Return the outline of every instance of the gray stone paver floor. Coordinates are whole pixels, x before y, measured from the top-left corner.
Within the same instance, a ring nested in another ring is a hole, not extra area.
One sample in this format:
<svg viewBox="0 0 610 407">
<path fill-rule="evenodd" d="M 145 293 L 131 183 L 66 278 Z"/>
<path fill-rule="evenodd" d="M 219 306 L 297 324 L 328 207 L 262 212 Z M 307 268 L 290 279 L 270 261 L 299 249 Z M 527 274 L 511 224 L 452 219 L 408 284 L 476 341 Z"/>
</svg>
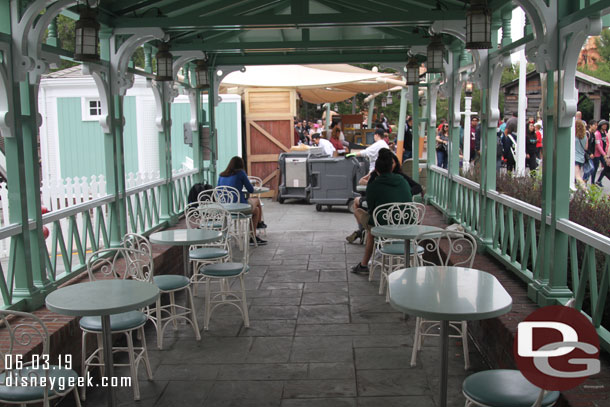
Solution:
<svg viewBox="0 0 610 407">
<path fill-rule="evenodd" d="M 366 276 L 350 274 L 348 269 L 360 260 L 364 246 L 347 244 L 345 238 L 355 227 L 353 215 L 339 207 L 330 212 L 315 212 L 315 206 L 296 203 L 279 204 L 265 200 L 268 245 L 254 249 L 251 254 L 251 271 L 246 277 L 251 327 L 245 328 L 237 310 L 228 306 L 221 307 L 213 314 L 209 332 L 203 332 L 203 289 L 196 299 L 203 339 L 197 342 L 189 326 L 181 325 L 178 331 L 167 329 L 162 352 L 157 350 L 153 325 L 147 325 L 147 343 L 155 381 L 147 381 L 142 365 L 139 372 L 142 400 L 134 403 L 131 388 L 118 389 L 118 399 L 121 406 L 296 407 L 346 407 L 403 406 L 432 407 L 437 405 L 440 358 L 436 338 L 426 340 L 414 369 L 409 364 L 413 340 L 415 317 L 405 317 L 391 308 L 378 293 L 378 280 L 369 283 Z M 463 406 L 464 400 L 460 390 L 463 379 L 473 371 L 486 369 L 480 357 L 471 343 L 471 372 L 464 371 L 461 344 L 456 340 L 451 343 L 449 369 L 449 406 Z M 84 406 L 105 406 L 105 389 L 90 389 Z M 71 406 L 71 397 L 59 405 Z M 122 368 L 118 373 L 125 376 L 129 373 Z"/>
</svg>

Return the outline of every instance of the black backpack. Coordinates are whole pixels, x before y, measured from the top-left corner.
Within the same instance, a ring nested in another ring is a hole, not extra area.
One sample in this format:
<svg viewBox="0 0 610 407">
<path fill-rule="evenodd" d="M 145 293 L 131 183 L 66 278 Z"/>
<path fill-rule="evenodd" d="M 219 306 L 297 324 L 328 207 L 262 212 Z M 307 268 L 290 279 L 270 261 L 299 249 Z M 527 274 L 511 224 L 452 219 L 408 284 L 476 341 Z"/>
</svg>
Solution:
<svg viewBox="0 0 610 407">
<path fill-rule="evenodd" d="M 496 145 L 497 150 L 496 154 L 496 158 L 499 159 L 503 156 L 504 150 L 503 138 L 504 136 L 503 132 L 499 131 L 498 130 L 497 137 L 497 147 Z"/>
<path fill-rule="evenodd" d="M 189 192 L 188 197 L 188 203 L 190 204 L 198 201 L 198 195 L 203 191 L 213 189 L 213 186 L 209 184 L 205 183 L 197 183 L 192 186 L 192 187 Z M 211 195 L 210 198 L 211 200 Z"/>
<path fill-rule="evenodd" d="M 595 139 L 595 133 L 593 132 L 588 132 L 587 130 L 587 138 L 588 142 L 587 149 L 587 153 L 591 155 L 595 154 L 595 144 L 596 146 Z"/>
</svg>

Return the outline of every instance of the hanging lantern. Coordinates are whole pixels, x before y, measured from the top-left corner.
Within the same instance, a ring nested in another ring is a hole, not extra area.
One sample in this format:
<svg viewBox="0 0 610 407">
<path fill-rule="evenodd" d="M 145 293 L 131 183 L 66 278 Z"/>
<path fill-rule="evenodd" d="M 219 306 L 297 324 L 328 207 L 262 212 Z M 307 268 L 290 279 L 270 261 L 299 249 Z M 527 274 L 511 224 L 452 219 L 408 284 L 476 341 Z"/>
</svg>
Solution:
<svg viewBox="0 0 610 407">
<path fill-rule="evenodd" d="M 440 73 L 444 72 L 444 46 L 442 42 L 442 37 L 439 35 L 435 35 L 432 39 L 430 43 L 427 48 L 427 58 L 426 65 L 427 73 Z"/>
<path fill-rule="evenodd" d="M 166 43 L 161 43 L 156 54 L 157 68 L 156 81 L 173 81 L 173 57 L 169 50 L 169 45 Z"/>
<path fill-rule="evenodd" d="M 466 82 L 465 89 L 465 96 L 468 97 L 472 97 L 473 91 L 473 83 L 471 82 Z"/>
<path fill-rule="evenodd" d="M 381 100 L 381 105 L 382 107 L 386 107 L 387 103 L 387 98 L 383 97 Z"/>
<path fill-rule="evenodd" d="M 80 18 L 75 24 L 75 49 L 73 58 L 77 61 L 90 62 L 96 62 L 100 60 L 100 56 L 98 52 L 98 48 L 100 24 L 96 21 L 96 14 L 92 9 L 87 6 L 80 13 Z"/>
<path fill-rule="evenodd" d="M 419 85 L 419 71 L 420 65 L 415 57 L 411 57 L 408 62 L 406 66 L 406 85 Z"/>
<path fill-rule="evenodd" d="M 336 112 L 340 111 L 339 110 L 339 106 L 337 102 L 334 106 L 334 109 L 332 109 Z"/>
<path fill-rule="evenodd" d="M 319 110 L 317 111 L 321 110 L 321 105 L 319 104 L 316 105 L 316 110 Z"/>
<path fill-rule="evenodd" d="M 487 0 L 471 0 L 471 4 L 467 13 L 466 26 L 466 40 L 465 49 L 488 49 L 492 48 L 491 39 L 491 12 L 487 6 Z"/>
<path fill-rule="evenodd" d="M 393 103 L 392 94 L 391 92 L 388 92 L 387 99 L 386 103 L 388 104 L 386 105 L 391 105 Z"/>
<path fill-rule="evenodd" d="M 195 69 L 196 83 L 196 89 L 209 89 L 209 85 L 208 68 L 206 60 L 197 60 L 197 65 Z"/>
</svg>

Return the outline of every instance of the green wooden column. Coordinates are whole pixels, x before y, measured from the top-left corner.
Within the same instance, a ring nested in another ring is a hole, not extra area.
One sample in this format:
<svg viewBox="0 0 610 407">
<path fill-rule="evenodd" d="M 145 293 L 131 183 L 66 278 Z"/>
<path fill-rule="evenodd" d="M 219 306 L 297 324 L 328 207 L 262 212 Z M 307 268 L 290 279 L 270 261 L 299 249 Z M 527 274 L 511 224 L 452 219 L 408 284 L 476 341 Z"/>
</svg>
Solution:
<svg viewBox="0 0 610 407">
<path fill-rule="evenodd" d="M 214 186 L 216 186 L 218 178 L 217 166 L 218 146 L 217 134 L 215 121 L 215 114 L 217 93 L 217 89 L 215 84 L 217 79 L 216 76 L 217 67 L 210 67 L 208 72 L 209 78 L 208 107 L 209 111 L 210 144 L 211 153 L 210 154 L 210 183 Z"/>
<path fill-rule="evenodd" d="M 156 97 L 160 98 L 161 110 L 161 126 L 158 133 L 158 145 L 160 177 L 167 182 L 160 187 L 161 219 L 168 222 L 168 224 L 173 225 L 178 221 L 173 206 L 174 202 L 173 198 L 172 171 L 171 134 L 171 103 L 167 102 L 168 95 L 167 94 L 170 90 L 165 82 L 158 82 L 156 85 L 159 93 Z"/>
<path fill-rule="evenodd" d="M 369 105 L 367 119 L 367 125 L 368 129 L 371 129 L 372 127 L 372 121 L 375 103 L 375 99 L 374 97 L 369 101 Z M 401 92 L 401 99 L 402 97 L 402 90 Z"/>
<path fill-rule="evenodd" d="M 493 223 L 495 206 L 493 201 L 488 198 L 488 192 L 496 190 L 497 164 L 497 122 L 490 120 L 490 113 L 488 108 L 490 93 L 487 89 L 481 89 L 481 112 L 480 110 L 481 128 L 481 175 L 479 196 L 480 202 L 480 223 L 479 238 L 482 242 L 487 244 L 492 242 L 494 227 Z"/>
<path fill-rule="evenodd" d="M 412 169 L 413 179 L 419 183 L 419 145 L 420 123 L 419 88 L 417 85 L 412 87 L 412 115 L 413 119 L 412 140 Z"/>
<path fill-rule="evenodd" d="M 106 226 L 109 230 L 109 242 L 104 243 L 111 246 L 118 246 L 127 230 L 126 204 L 122 195 L 125 190 L 125 179 L 123 157 L 123 139 L 122 135 L 123 125 L 122 97 L 118 95 L 112 95 L 112 87 L 108 86 L 109 93 L 108 98 L 109 132 L 103 134 L 104 148 L 103 152 L 105 164 L 106 194 L 114 196 L 114 200 L 109 204 L 110 208 L 109 224 Z M 112 29 L 101 29 L 100 34 L 100 55 L 102 60 L 109 61 L 111 57 L 110 44 L 112 40 Z M 106 82 L 111 84 L 114 79 L 113 74 L 109 69 L 109 77 L 105 78 Z"/>
<path fill-rule="evenodd" d="M 190 103 L 194 105 L 191 110 L 191 125 L 195 124 L 196 130 L 193 130 L 193 138 L 192 143 L 194 167 L 198 168 L 199 171 L 194 178 L 196 182 L 203 182 L 203 173 L 204 169 L 203 154 L 201 143 L 201 133 L 200 135 L 201 125 L 204 122 L 203 115 L 204 114 L 202 104 L 201 91 L 196 88 L 195 77 L 194 64 L 187 64 L 187 70 L 189 73 L 189 80 L 192 87 L 190 91 L 193 94 L 189 95 Z M 192 117 L 194 113 L 196 117 Z"/>
<path fill-rule="evenodd" d="M 462 48 L 459 42 L 455 41 L 451 47 L 449 55 L 451 59 L 450 69 L 452 70 L 451 77 L 448 83 L 449 104 L 448 117 L 450 129 L 448 151 L 448 171 L 450 180 L 449 205 L 447 215 L 451 220 L 456 214 L 456 209 L 458 185 L 452 179 L 454 176 L 459 175 L 459 168 L 460 160 L 459 156 L 460 136 L 460 122 L 458 117 L 453 112 L 459 111 L 461 90 L 461 84 L 459 80 L 459 60 Z"/>
<path fill-rule="evenodd" d="M 398 124 L 397 135 L 396 142 L 397 140 L 397 152 L 399 160 L 402 162 L 402 155 L 406 147 L 404 145 L 404 133 L 406 124 L 407 98 L 407 88 L 403 86 L 400 92 L 400 103 Z"/>
</svg>

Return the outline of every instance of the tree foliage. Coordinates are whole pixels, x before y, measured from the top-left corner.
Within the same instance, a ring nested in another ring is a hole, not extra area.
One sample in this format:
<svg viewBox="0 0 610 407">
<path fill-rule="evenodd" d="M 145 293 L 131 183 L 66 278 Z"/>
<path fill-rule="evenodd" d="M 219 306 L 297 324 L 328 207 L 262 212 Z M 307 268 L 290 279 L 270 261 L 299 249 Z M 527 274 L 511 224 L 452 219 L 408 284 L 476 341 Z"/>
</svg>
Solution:
<svg viewBox="0 0 610 407">
<path fill-rule="evenodd" d="M 604 28 L 601 33 L 601 34 L 596 40 L 596 46 L 600 55 L 604 62 L 610 62 L 610 28 Z"/>
</svg>

